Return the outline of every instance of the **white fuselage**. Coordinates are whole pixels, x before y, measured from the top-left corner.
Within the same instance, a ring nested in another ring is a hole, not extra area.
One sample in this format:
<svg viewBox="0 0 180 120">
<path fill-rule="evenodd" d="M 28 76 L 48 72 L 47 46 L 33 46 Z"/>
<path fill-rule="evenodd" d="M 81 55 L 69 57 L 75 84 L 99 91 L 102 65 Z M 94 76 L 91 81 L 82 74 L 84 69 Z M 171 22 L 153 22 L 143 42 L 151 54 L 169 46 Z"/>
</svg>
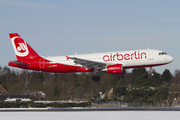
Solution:
<svg viewBox="0 0 180 120">
<path fill-rule="evenodd" d="M 122 64 L 124 68 L 130 68 L 139 67 L 156 66 L 160 65 L 167 64 L 173 61 L 173 57 L 170 56 L 166 54 L 160 54 L 165 52 L 159 50 L 151 49 L 142 49 L 144 50 L 139 50 L 123 51 L 111 52 L 97 53 L 85 54 L 73 55 L 69 55 L 67 56 L 74 57 L 75 57 L 88 60 L 93 61 L 104 63 L 108 64 L 106 65 L 117 64 Z M 68 59 L 64 56 L 56 56 L 54 57 L 46 57 L 44 58 L 48 60 L 53 62 L 51 63 L 57 63 L 76 66 L 82 66 L 77 64 L 76 63 L 75 65 L 74 60 Z"/>
</svg>

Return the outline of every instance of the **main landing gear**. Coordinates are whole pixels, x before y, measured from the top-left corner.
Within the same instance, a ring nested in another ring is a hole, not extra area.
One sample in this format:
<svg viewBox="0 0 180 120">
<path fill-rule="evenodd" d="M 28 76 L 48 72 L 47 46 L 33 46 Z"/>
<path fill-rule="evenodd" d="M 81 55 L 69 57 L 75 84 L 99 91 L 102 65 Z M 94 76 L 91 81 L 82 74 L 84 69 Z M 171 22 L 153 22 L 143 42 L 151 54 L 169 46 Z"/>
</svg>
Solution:
<svg viewBox="0 0 180 120">
<path fill-rule="evenodd" d="M 95 81 L 100 81 L 99 72 L 101 70 L 97 69 L 97 66 L 96 69 L 94 67 L 94 75 L 92 76 L 92 80 Z"/>
<path fill-rule="evenodd" d="M 100 77 L 98 76 L 92 76 L 92 80 L 95 81 L 100 81 Z"/>
</svg>

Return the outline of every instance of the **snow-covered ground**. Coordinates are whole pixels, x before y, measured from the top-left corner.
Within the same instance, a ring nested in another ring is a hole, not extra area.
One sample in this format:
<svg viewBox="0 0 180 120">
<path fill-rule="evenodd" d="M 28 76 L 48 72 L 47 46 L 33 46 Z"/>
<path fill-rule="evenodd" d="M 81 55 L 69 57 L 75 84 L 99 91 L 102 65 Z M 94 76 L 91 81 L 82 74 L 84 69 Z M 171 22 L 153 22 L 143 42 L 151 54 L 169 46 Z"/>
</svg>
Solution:
<svg viewBox="0 0 180 120">
<path fill-rule="evenodd" d="M 180 118 L 180 112 L 178 111 L 88 111 L 82 112 L 84 111 L 79 112 L 75 111 L 77 112 L 0 112 L 0 120 L 179 120 Z"/>
</svg>

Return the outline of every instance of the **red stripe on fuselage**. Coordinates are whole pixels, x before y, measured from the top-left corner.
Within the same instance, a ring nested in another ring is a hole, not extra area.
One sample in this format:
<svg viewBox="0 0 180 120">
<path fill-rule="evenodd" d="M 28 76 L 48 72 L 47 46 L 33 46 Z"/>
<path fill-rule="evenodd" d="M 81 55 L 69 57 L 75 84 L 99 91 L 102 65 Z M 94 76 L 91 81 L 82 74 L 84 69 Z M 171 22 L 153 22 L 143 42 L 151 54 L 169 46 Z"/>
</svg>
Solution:
<svg viewBox="0 0 180 120">
<path fill-rule="evenodd" d="M 145 65 L 133 66 L 127 66 L 123 67 L 126 69 L 133 68 L 145 67 L 148 67 L 159 66 L 167 64 L 167 63 L 163 64 L 157 64 Z"/>
</svg>

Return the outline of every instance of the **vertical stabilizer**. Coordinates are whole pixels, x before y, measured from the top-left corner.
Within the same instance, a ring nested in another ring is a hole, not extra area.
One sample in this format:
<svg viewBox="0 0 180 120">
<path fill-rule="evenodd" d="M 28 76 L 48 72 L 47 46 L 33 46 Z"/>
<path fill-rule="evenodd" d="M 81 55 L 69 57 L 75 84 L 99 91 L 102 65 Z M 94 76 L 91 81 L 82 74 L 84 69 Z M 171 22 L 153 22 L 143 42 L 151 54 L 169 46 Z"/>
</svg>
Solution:
<svg viewBox="0 0 180 120">
<path fill-rule="evenodd" d="M 26 43 L 21 37 L 18 33 L 11 33 L 9 34 L 14 50 L 18 61 L 22 61 L 30 59 L 36 59 L 41 57 Z"/>
</svg>

